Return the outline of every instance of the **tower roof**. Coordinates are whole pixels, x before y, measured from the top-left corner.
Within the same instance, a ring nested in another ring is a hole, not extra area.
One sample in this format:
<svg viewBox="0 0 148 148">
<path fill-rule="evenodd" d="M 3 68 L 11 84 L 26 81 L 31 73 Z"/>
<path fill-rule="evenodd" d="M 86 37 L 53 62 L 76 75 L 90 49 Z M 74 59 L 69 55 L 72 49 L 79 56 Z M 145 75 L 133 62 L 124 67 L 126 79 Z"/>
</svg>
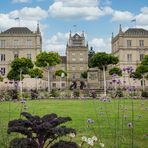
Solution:
<svg viewBox="0 0 148 148">
<path fill-rule="evenodd" d="M 128 28 L 130 29 L 126 30 L 124 34 L 127 35 L 148 35 L 148 31 L 144 29 L 140 28 Z"/>
<path fill-rule="evenodd" d="M 33 32 L 29 29 L 26 27 L 13 27 L 1 33 L 4 34 L 32 34 Z"/>
</svg>

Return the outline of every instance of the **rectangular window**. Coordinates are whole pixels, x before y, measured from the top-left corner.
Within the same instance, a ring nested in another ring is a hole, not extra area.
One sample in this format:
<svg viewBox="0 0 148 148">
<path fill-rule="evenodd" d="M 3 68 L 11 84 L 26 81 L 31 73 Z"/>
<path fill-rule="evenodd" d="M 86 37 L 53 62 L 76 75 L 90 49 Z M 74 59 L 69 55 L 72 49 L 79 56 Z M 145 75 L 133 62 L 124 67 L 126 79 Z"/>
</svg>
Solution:
<svg viewBox="0 0 148 148">
<path fill-rule="evenodd" d="M 144 58 L 144 54 L 140 54 L 140 60 L 141 62 Z"/>
<path fill-rule="evenodd" d="M 132 41 L 131 40 L 127 40 L 127 47 L 131 47 L 132 45 Z"/>
<path fill-rule="evenodd" d="M 72 56 L 75 56 L 75 53 L 72 53 Z"/>
<path fill-rule="evenodd" d="M 132 62 L 132 54 L 127 54 L 127 60 L 128 62 Z"/>
<path fill-rule="evenodd" d="M 74 66 L 72 66 L 72 70 L 76 70 L 76 67 Z"/>
<path fill-rule="evenodd" d="M 83 56 L 83 53 L 80 53 L 80 56 Z"/>
<path fill-rule="evenodd" d="M 20 53 L 16 52 L 14 54 L 14 59 L 17 58 L 19 58 L 19 54 Z"/>
<path fill-rule="evenodd" d="M 62 87 L 65 87 L 65 83 L 62 83 Z"/>
<path fill-rule="evenodd" d="M 27 40 L 27 47 L 32 47 L 32 40 Z"/>
<path fill-rule="evenodd" d="M 80 58 L 80 61 L 83 61 L 83 58 Z"/>
<path fill-rule="evenodd" d="M 1 75 L 5 75 L 5 71 L 6 73 L 5 68 L 6 67 L 1 67 L 3 68 L 0 68 Z"/>
<path fill-rule="evenodd" d="M 5 40 L 0 40 L 0 48 L 5 48 Z"/>
<path fill-rule="evenodd" d="M 139 45 L 140 47 L 144 47 L 144 40 L 139 40 Z"/>
<path fill-rule="evenodd" d="M 19 41 L 18 40 L 14 40 L 14 47 L 16 47 L 16 49 L 19 45 Z"/>
<path fill-rule="evenodd" d="M 31 54 L 27 54 L 27 58 L 31 60 L 32 59 Z"/>
<path fill-rule="evenodd" d="M 5 54 L 0 54 L 0 61 L 5 61 Z"/>
<path fill-rule="evenodd" d="M 52 85 L 55 89 L 56 86 L 56 83 L 52 83 Z"/>
<path fill-rule="evenodd" d="M 76 74 L 72 74 L 72 78 L 75 79 L 76 78 Z"/>
</svg>

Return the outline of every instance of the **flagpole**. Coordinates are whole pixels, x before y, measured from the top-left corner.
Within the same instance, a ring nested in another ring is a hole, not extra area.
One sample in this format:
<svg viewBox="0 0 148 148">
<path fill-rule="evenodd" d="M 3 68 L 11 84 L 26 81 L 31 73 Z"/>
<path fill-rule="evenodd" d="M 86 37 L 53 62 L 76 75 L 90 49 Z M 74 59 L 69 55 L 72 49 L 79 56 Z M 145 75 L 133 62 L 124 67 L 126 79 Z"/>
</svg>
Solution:
<svg viewBox="0 0 148 148">
<path fill-rule="evenodd" d="M 136 23 L 136 19 L 134 19 L 130 21 L 134 23 L 134 27 L 136 28 L 137 24 Z"/>
</svg>

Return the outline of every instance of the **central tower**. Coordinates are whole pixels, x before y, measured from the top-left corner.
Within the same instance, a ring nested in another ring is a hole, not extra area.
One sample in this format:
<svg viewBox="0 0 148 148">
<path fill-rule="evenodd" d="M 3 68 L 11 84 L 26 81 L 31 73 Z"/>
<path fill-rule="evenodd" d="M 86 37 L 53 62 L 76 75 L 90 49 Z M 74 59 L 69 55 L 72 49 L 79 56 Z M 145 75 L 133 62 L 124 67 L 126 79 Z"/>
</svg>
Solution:
<svg viewBox="0 0 148 148">
<path fill-rule="evenodd" d="M 81 73 L 88 70 L 88 45 L 85 40 L 84 33 L 83 31 L 81 34 L 81 35 L 77 33 L 76 32 L 73 36 L 70 31 L 68 42 L 66 49 L 67 65 L 67 76 L 68 86 L 74 81 L 80 82 L 82 80 L 81 75 Z"/>
</svg>

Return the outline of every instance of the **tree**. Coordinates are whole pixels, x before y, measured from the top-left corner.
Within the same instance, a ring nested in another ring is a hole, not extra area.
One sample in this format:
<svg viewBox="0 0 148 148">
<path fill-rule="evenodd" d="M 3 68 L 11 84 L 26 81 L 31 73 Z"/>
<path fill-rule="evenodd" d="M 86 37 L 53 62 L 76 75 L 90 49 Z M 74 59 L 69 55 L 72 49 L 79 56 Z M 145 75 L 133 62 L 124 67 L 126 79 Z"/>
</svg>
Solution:
<svg viewBox="0 0 148 148">
<path fill-rule="evenodd" d="M 63 70 L 57 70 L 55 73 L 56 76 L 60 76 L 61 77 L 63 73 L 65 77 L 66 75 L 67 77 L 67 73 Z"/>
<path fill-rule="evenodd" d="M 148 55 L 145 55 L 144 59 L 142 60 L 140 64 L 136 69 L 136 71 L 131 75 L 135 78 L 142 79 L 143 90 L 143 92 L 145 88 L 144 87 L 144 79 L 145 77 L 147 80 L 148 75 Z"/>
<path fill-rule="evenodd" d="M 29 70 L 33 68 L 34 65 L 30 59 L 22 57 L 23 58 L 18 58 L 14 59 L 11 63 L 11 70 L 8 72 L 7 77 L 9 80 L 13 80 L 18 81 L 18 79 L 21 83 L 21 81 L 24 77 L 23 78 L 23 74 L 29 74 Z M 22 98 L 22 85 L 20 82 L 20 92 Z M 15 85 L 16 87 L 16 91 L 17 89 L 17 85 Z"/>
<path fill-rule="evenodd" d="M 22 72 L 22 74 L 28 74 L 30 69 L 32 69 L 34 65 L 30 59 L 22 57 L 23 58 L 17 58 L 13 60 L 11 64 L 11 68 L 15 71 L 19 73 Z"/>
<path fill-rule="evenodd" d="M 115 67 L 111 69 L 110 68 L 109 73 L 110 75 L 117 74 L 118 76 L 122 76 L 122 70 L 120 68 L 116 67 Z"/>
<path fill-rule="evenodd" d="M 33 68 L 35 69 L 30 69 L 29 72 L 30 77 L 33 78 L 42 78 L 43 76 L 43 71 L 42 70 L 38 68 Z"/>
<path fill-rule="evenodd" d="M 45 115 L 42 117 L 40 117 L 36 115 L 34 116 L 26 112 L 22 112 L 21 115 L 25 117 L 27 119 L 16 119 L 8 122 L 8 134 L 15 132 L 15 133 L 19 133 L 25 136 L 17 138 L 16 138 L 11 141 L 9 147 L 12 148 L 21 148 L 19 147 L 28 148 L 46 148 L 48 147 L 57 148 L 56 145 L 63 146 L 61 145 L 65 145 L 65 147 L 69 147 L 74 146 L 73 148 L 77 148 L 79 146 L 75 143 L 66 141 L 61 141 L 57 142 L 59 139 L 60 137 L 65 136 L 68 134 L 72 133 L 76 134 L 76 133 L 75 129 L 66 127 L 66 126 L 60 124 L 62 124 L 72 120 L 70 117 L 59 117 L 55 114 L 54 113 Z M 56 144 L 52 144 L 55 140 L 57 143 Z"/>
<path fill-rule="evenodd" d="M 49 80 L 50 82 L 49 72 L 49 68 L 56 65 L 61 63 L 61 59 L 58 53 L 54 52 L 47 52 L 49 53 L 45 52 L 41 52 L 41 53 L 37 55 L 35 65 L 39 67 L 47 67 L 48 69 L 48 90 L 50 93 L 50 83 Z"/>
<path fill-rule="evenodd" d="M 96 52 L 98 53 L 94 54 L 90 60 L 92 67 L 97 67 L 101 70 L 103 71 L 104 83 L 104 94 L 106 97 L 106 76 L 105 71 L 107 70 L 107 66 L 111 64 L 117 64 L 119 60 L 118 59 L 118 58 L 110 54 L 108 54 L 104 52 Z"/>
</svg>

